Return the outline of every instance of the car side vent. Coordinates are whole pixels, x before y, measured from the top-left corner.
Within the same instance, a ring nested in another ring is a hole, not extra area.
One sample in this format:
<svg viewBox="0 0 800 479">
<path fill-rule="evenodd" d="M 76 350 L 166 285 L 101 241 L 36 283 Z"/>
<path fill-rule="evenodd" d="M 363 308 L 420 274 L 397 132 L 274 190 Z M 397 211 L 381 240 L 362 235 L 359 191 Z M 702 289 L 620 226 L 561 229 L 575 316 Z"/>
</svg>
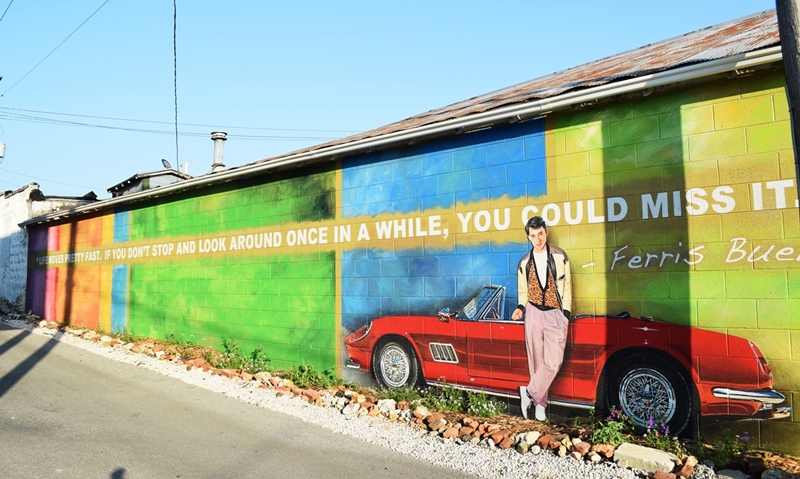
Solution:
<svg viewBox="0 0 800 479">
<path fill-rule="evenodd" d="M 429 345 L 432 356 L 435 361 L 439 362 L 454 363 L 458 363 L 458 359 L 454 349 L 451 344 L 436 343 L 430 343 Z"/>
</svg>

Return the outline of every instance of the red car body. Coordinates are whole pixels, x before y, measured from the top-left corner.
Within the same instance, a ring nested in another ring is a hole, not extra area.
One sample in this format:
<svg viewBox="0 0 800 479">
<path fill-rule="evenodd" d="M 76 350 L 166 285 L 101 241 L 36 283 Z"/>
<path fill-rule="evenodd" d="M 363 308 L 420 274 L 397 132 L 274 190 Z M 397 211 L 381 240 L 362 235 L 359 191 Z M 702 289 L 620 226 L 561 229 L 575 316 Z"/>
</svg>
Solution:
<svg viewBox="0 0 800 479">
<path fill-rule="evenodd" d="M 662 394 L 662 401 L 673 405 L 659 410 L 657 419 L 669 421 L 675 434 L 687 425 L 692 411 L 705 415 L 774 416 L 773 406 L 784 401 L 784 396 L 772 390 L 771 370 L 757 346 L 750 341 L 731 335 L 623 314 L 617 317 L 601 316 L 578 316 L 570 321 L 564 362 L 549 391 L 550 403 L 585 408 L 621 406 L 635 422 L 644 425 L 647 415 L 656 414 L 653 403 L 656 394 Z M 394 386 L 401 376 L 394 377 L 383 352 L 387 344 L 401 345 L 409 353 L 408 362 L 417 361 L 419 378 L 409 375 L 415 382 L 438 383 L 515 398 L 519 397 L 519 387 L 528 384 L 529 376 L 522 321 L 503 320 L 505 287 L 486 286 L 456 315 L 444 310 L 438 316 L 391 316 L 375 319 L 346 338 L 345 343 L 349 358 L 347 367 L 370 371 L 385 385 Z"/>
</svg>

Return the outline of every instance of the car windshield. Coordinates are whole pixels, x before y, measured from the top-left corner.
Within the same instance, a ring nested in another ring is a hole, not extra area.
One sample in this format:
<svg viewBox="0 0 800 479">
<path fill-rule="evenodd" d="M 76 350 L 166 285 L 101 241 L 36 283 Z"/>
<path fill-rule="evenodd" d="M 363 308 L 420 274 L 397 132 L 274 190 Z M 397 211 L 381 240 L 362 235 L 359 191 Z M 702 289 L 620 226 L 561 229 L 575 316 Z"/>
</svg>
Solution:
<svg viewBox="0 0 800 479">
<path fill-rule="evenodd" d="M 478 316 L 481 312 L 485 310 L 489 302 L 495 294 L 498 288 L 497 286 L 490 286 L 486 285 L 478 293 L 459 309 L 456 315 L 457 319 L 475 320 L 480 319 Z"/>
</svg>

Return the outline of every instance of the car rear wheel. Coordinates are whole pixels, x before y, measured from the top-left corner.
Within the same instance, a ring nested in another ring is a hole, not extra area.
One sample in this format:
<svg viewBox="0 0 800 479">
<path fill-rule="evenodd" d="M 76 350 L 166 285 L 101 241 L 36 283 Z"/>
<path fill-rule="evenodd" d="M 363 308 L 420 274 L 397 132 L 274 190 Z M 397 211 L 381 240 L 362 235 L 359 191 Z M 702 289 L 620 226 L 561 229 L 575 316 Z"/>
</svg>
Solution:
<svg viewBox="0 0 800 479">
<path fill-rule="evenodd" d="M 672 364 L 658 357 L 638 356 L 623 360 L 620 366 L 607 382 L 606 401 L 611 406 L 618 405 L 621 410 L 637 426 L 644 428 L 655 428 L 663 433 L 662 424 L 668 426 L 670 435 L 678 435 L 685 429 L 691 419 L 692 399 L 690 387 L 684 376 Z"/>
<path fill-rule="evenodd" d="M 407 345 L 392 341 L 384 343 L 379 349 L 375 361 L 375 369 L 376 377 L 381 384 L 385 387 L 392 388 L 396 388 L 405 386 L 412 387 L 417 384 L 419 377 L 419 364 L 414 353 L 410 349 Z"/>
</svg>

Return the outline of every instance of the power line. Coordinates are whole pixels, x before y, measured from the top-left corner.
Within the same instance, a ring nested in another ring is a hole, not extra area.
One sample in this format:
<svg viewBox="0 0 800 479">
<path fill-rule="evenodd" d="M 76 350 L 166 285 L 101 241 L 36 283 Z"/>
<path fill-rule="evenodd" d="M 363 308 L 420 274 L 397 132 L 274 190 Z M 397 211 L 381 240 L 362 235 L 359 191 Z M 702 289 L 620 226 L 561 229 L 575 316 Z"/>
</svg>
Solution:
<svg viewBox="0 0 800 479">
<path fill-rule="evenodd" d="M 31 115 L 26 115 L 10 112 L 5 112 L 0 109 L 0 119 L 8 121 L 13 121 L 48 124 L 52 125 L 94 128 L 142 133 L 157 134 L 166 134 L 173 135 L 175 132 L 168 130 L 162 130 L 126 127 L 89 123 L 70 121 Z M 276 140 L 317 141 L 325 141 L 336 139 L 335 137 L 303 136 L 269 135 L 243 135 L 231 134 L 227 136 L 231 139 L 271 141 Z M 183 136 L 202 137 L 208 137 L 208 132 L 180 132 L 179 135 Z"/>
<path fill-rule="evenodd" d="M 3 13 L 1 17 L 0 15 L 0 21 L 2 21 L 10 7 L 13 2 L 13 0 L 11 0 Z"/>
<path fill-rule="evenodd" d="M 22 112 L 75 117 L 111 120 L 118 121 L 146 123 L 173 125 L 173 122 L 151 120 L 135 119 L 116 117 L 99 116 L 80 114 L 35 110 L 5 107 L 0 107 L 0 110 L 18 111 Z M 179 123 L 178 125 L 187 126 L 234 129 L 253 130 L 278 131 L 313 132 L 324 133 L 358 133 L 361 131 L 355 130 L 310 129 L 275 128 L 265 127 L 255 127 L 222 125 L 201 124 L 189 123 Z"/>
<path fill-rule="evenodd" d="M 49 53 L 21 78 L 3 93 L 0 97 L 2 97 L 6 94 L 29 75 L 32 72 L 51 55 L 62 45 L 104 6 L 109 0 L 104 0 L 106 1 L 102 4 L 60 43 Z"/>
<path fill-rule="evenodd" d="M 13 174 L 42 181 L 45 181 L 62 185 L 75 187 L 88 189 L 93 191 L 93 188 L 85 186 L 66 183 L 56 181 L 43 178 L 16 172 L 2 168 L 0 168 L 0 171 L 2 171 Z"/>
</svg>

